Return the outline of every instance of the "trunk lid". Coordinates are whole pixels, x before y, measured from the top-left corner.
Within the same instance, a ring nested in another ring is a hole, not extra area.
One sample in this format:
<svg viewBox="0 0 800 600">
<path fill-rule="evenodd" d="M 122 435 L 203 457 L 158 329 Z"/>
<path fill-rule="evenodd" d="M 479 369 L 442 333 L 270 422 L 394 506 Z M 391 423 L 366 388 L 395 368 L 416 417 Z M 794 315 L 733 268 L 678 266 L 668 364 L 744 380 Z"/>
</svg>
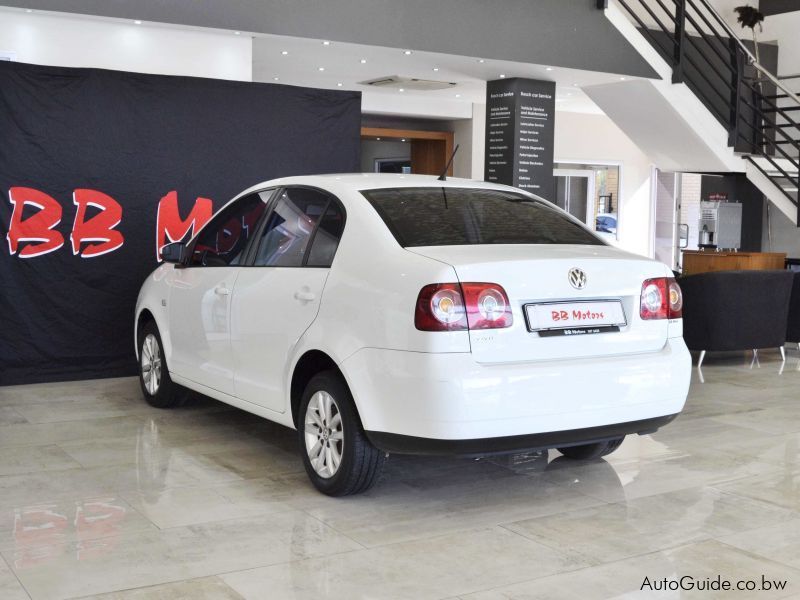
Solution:
<svg viewBox="0 0 800 600">
<path fill-rule="evenodd" d="M 406 250 L 453 266 L 461 282 L 489 282 L 501 285 L 508 295 L 513 314 L 513 326 L 503 329 L 469 330 L 472 354 L 478 363 L 500 363 L 574 359 L 660 351 L 667 341 L 669 320 L 642 320 L 639 315 L 640 294 L 644 279 L 668 276 L 666 267 L 654 261 L 607 246 L 565 245 L 498 245 L 483 245 L 410 247 Z M 556 302 L 584 302 L 620 300 L 626 323 L 619 330 L 595 334 L 546 336 L 529 330 L 524 307 L 528 304 Z M 568 272 L 575 267 L 583 270 L 586 276 L 585 286 L 578 290 L 569 283 Z"/>
</svg>

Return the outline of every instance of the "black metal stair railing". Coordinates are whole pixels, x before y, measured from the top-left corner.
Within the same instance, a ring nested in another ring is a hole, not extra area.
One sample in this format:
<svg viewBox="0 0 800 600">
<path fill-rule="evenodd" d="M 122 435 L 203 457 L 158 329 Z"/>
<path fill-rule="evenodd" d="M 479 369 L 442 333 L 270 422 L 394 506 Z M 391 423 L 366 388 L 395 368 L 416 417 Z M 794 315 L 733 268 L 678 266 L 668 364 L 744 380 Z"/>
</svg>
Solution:
<svg viewBox="0 0 800 600">
<path fill-rule="evenodd" d="M 800 179 L 800 97 L 758 62 L 749 48 L 706 0 L 617 0 L 637 25 L 639 30 L 672 67 L 672 82 L 686 84 L 728 131 L 728 145 L 759 169 L 798 209 L 797 223 L 800 227 L 800 205 L 798 198 Z M 604 9 L 606 0 L 598 0 L 598 6 Z M 800 79 L 800 75 L 789 77 Z"/>
</svg>

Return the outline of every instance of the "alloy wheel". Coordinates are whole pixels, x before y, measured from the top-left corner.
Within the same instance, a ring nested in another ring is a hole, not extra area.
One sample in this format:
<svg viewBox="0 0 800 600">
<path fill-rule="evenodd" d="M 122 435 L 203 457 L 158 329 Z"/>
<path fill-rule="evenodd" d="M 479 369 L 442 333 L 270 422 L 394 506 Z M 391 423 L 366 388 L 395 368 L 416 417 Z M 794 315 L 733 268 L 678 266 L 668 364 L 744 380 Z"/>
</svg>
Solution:
<svg viewBox="0 0 800 600">
<path fill-rule="evenodd" d="M 344 440 L 341 414 L 335 399 L 326 391 L 320 390 L 313 395 L 308 403 L 304 423 L 305 440 L 306 450 L 312 467 L 319 476 L 327 479 L 334 476 L 338 470 L 342 459 Z"/>
<path fill-rule="evenodd" d="M 141 371 L 145 389 L 152 396 L 156 395 L 161 383 L 161 374 L 162 362 L 159 341 L 153 333 L 147 335 L 142 345 L 141 358 Z"/>
</svg>

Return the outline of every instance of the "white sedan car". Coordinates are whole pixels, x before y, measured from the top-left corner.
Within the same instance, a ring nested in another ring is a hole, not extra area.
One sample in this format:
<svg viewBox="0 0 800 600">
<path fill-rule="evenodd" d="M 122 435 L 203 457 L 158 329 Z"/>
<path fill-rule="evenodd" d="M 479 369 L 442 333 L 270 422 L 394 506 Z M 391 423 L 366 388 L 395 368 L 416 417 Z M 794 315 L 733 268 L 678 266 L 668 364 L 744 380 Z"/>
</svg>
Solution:
<svg viewBox="0 0 800 600">
<path fill-rule="evenodd" d="M 389 453 L 475 455 L 552 448 L 576 460 L 597 458 L 616 450 L 626 435 L 650 433 L 671 421 L 684 408 L 692 363 L 682 337 L 681 292 L 666 265 L 612 248 L 572 217 L 548 202 L 512 187 L 428 176 L 371 174 L 292 177 L 254 185 L 223 207 L 189 242 L 164 246 L 163 263 L 146 280 L 138 298 L 135 317 L 136 347 L 144 396 L 153 407 L 176 407 L 190 389 L 295 429 L 312 484 L 329 496 L 363 492 L 375 482 Z"/>
</svg>

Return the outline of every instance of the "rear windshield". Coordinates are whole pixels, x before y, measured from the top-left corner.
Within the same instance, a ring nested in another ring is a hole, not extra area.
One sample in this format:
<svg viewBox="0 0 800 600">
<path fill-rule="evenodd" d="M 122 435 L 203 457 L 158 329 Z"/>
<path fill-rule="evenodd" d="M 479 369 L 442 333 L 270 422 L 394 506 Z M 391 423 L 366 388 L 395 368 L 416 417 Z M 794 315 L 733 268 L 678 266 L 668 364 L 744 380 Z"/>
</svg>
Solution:
<svg viewBox="0 0 800 600">
<path fill-rule="evenodd" d="M 462 188 L 412 187 L 368 190 L 362 192 L 382 218 L 402 247 L 495 244 L 560 244 L 605 245 L 602 241 L 571 220 L 547 203 L 516 193 L 497 190 Z"/>
</svg>

